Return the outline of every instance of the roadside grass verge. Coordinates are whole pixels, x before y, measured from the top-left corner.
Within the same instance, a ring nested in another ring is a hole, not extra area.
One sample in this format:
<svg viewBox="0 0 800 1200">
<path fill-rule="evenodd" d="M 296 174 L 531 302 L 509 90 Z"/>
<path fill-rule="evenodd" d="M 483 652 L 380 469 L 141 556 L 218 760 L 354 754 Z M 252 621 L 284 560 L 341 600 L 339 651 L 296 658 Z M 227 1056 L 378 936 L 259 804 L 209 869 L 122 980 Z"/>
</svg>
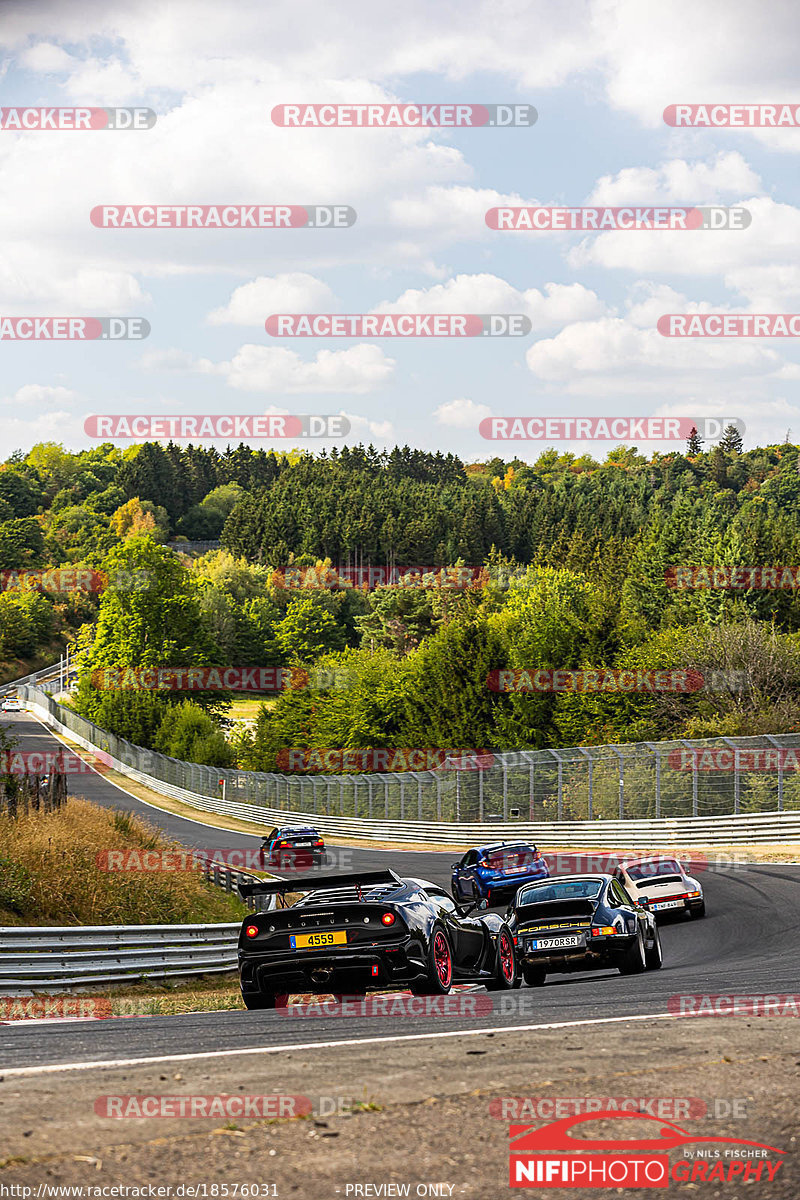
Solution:
<svg viewBox="0 0 800 1200">
<path fill-rule="evenodd" d="M 98 862 L 101 852 L 112 850 L 178 850 L 186 849 L 147 822 L 128 812 L 103 808 L 84 799 L 70 798 L 62 809 L 49 814 L 33 813 L 15 820 L 0 814 L 0 925 L 117 925 L 231 922 L 244 918 L 248 914 L 243 902 L 208 883 L 199 871 L 107 871 Z"/>
</svg>

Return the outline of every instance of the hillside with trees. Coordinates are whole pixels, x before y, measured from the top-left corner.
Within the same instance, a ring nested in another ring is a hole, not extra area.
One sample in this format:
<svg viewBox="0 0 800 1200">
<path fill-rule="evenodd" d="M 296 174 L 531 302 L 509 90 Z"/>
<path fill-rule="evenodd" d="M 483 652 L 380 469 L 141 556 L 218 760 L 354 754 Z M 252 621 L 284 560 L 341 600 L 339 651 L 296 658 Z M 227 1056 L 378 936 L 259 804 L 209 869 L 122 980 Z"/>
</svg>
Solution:
<svg viewBox="0 0 800 1200">
<path fill-rule="evenodd" d="M 110 585 L 101 593 L 60 593 L 6 582 L 0 597 L 0 659 L 12 660 L 70 638 L 82 667 L 76 707 L 106 728 L 145 745 L 200 762 L 272 769 L 281 748 L 385 746 L 524 748 L 672 737 L 792 732 L 798 729 L 800 607 L 795 589 L 683 589 L 670 586 L 669 569 L 686 564 L 794 566 L 800 564 L 800 449 L 790 443 L 744 451 L 734 429 L 708 450 L 694 438 L 684 453 L 642 455 L 634 448 L 615 448 L 602 461 L 547 449 L 532 463 L 497 458 L 465 466 L 456 456 L 399 448 L 384 453 L 362 446 L 315 454 L 149 443 L 120 450 L 108 443 L 73 455 L 50 442 L 0 464 L 0 570 L 21 572 L 72 564 L 109 572 Z M 107 666 L 319 666 L 337 686 L 289 689 L 261 710 L 254 732 L 224 736 L 230 695 L 97 691 L 89 675 Z M 485 685 L 492 670 L 531 667 L 583 669 L 603 668 L 727 670 L 735 685 L 688 694 L 496 693 Z M 468 586 L 453 588 L 432 574 L 423 586 L 318 586 L 329 568 L 470 567 Z M 200 557 L 181 554 L 181 539 L 220 541 L 222 549 Z M 148 585 L 138 590 L 123 584 L 144 570 Z"/>
</svg>

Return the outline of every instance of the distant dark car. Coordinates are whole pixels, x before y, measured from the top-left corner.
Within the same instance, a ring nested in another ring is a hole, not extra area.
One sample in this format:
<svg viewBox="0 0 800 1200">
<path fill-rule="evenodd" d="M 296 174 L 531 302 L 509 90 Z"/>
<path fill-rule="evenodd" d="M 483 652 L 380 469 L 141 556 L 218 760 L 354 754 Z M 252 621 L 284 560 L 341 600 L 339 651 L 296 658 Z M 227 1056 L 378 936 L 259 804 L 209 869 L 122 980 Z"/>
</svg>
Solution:
<svg viewBox="0 0 800 1200">
<path fill-rule="evenodd" d="M 460 907 L 442 888 L 423 880 L 399 877 L 391 870 L 315 877 L 312 891 L 288 908 L 256 913 L 242 923 L 238 951 L 241 991 L 247 1009 L 275 1008 L 294 993 L 362 995 L 372 990 L 409 989 L 416 995 L 447 995 L 454 984 L 481 983 L 492 991 L 514 987 L 518 979 L 512 934 L 500 914 L 478 911 L 487 908 L 485 899 Z M 282 894 L 299 889 L 298 881 L 259 881 L 239 885 L 241 895 Z"/>
<path fill-rule="evenodd" d="M 265 869 L 272 866 L 293 869 L 318 865 L 323 862 L 325 851 L 324 840 L 316 828 L 310 826 L 302 827 L 294 826 L 273 829 L 262 841 L 261 852 L 261 862 Z"/>
<path fill-rule="evenodd" d="M 522 842 L 498 842 L 470 849 L 458 862 L 452 864 L 452 893 L 457 900 L 470 898 L 474 895 L 485 898 L 492 904 L 508 901 L 527 882 L 549 878 L 549 868 L 546 860 L 534 845 Z"/>
<path fill-rule="evenodd" d="M 634 900 L 610 873 L 556 877 L 522 888 L 507 912 L 509 926 L 515 938 L 523 977 L 529 985 L 543 985 L 547 974 L 616 967 L 623 975 L 661 968 L 662 959 L 660 939 L 654 915 Z"/>
</svg>

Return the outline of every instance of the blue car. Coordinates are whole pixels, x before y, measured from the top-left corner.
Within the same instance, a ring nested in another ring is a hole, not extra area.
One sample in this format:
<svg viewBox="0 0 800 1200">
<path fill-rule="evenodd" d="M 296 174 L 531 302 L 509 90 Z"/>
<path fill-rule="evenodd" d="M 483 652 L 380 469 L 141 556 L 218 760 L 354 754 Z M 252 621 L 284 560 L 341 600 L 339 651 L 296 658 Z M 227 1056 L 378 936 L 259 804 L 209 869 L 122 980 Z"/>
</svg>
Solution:
<svg viewBox="0 0 800 1200">
<path fill-rule="evenodd" d="M 525 884 L 550 877 L 548 864 L 534 845 L 521 842 L 497 842 L 468 850 L 460 861 L 452 864 L 452 894 L 457 901 L 470 899 L 474 896 L 487 899 L 490 904 L 499 904 L 513 898 L 520 887 Z"/>
</svg>

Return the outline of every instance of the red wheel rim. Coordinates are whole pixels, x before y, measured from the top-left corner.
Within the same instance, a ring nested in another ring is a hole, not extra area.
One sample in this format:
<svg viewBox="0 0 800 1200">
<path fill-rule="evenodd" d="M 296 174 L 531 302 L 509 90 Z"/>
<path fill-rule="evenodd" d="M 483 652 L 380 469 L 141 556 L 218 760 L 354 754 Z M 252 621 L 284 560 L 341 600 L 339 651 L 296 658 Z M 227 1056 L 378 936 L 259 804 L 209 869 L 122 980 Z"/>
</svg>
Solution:
<svg viewBox="0 0 800 1200">
<path fill-rule="evenodd" d="M 450 985 L 452 969 L 450 953 L 446 938 L 440 930 L 434 935 L 433 951 L 434 961 L 439 982 L 444 988 Z"/>
<path fill-rule="evenodd" d="M 511 982 L 514 977 L 514 963 L 513 954 L 510 941 L 506 933 L 500 935 L 499 948 L 499 953 L 502 975 L 507 982 Z"/>
</svg>

